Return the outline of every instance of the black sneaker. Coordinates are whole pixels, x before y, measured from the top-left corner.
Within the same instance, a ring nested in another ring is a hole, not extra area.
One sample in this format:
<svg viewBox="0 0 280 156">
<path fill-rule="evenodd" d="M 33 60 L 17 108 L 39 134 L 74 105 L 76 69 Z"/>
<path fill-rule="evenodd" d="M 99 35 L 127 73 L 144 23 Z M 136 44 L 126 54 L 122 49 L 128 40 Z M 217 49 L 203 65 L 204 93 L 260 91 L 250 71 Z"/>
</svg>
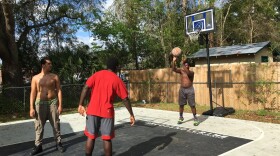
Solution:
<svg viewBox="0 0 280 156">
<path fill-rule="evenodd" d="M 39 146 L 35 146 L 32 150 L 30 154 L 31 156 L 34 155 L 35 155 L 42 152 L 43 151 L 42 146 L 43 145 L 37 145 Z"/>
<path fill-rule="evenodd" d="M 57 144 L 57 150 L 61 152 L 62 154 L 65 150 L 65 148 L 63 147 L 61 142 L 60 142 L 58 143 Z"/>
</svg>

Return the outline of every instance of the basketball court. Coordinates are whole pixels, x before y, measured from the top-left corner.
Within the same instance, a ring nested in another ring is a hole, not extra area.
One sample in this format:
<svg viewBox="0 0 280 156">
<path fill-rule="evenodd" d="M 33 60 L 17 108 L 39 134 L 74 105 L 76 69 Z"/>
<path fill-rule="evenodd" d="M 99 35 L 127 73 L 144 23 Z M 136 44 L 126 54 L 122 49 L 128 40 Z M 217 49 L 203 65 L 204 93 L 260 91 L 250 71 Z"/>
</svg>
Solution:
<svg viewBox="0 0 280 156">
<path fill-rule="evenodd" d="M 181 156 L 190 155 L 197 156 L 236 155 L 264 155 L 278 155 L 280 146 L 278 135 L 280 129 L 280 125 L 246 121 L 209 116 L 198 116 L 201 121 L 200 126 L 193 126 L 192 115 L 187 113 L 184 114 L 186 121 L 181 124 L 177 125 L 178 112 L 156 110 L 140 108 L 133 108 L 137 122 L 135 126 L 131 127 L 128 122 L 130 117 L 125 108 L 120 108 L 116 110 L 116 137 L 113 141 L 113 155 L 134 156 L 151 155 L 149 156 L 157 155 L 168 156 L 172 155 Z M 55 144 L 53 141 L 51 127 L 48 122 L 46 125 L 43 147 L 44 151 L 38 155 L 84 155 L 84 147 L 86 139 L 82 132 L 85 125 L 85 118 L 77 114 L 61 115 L 61 124 L 63 143 L 66 148 L 66 152 L 62 154 L 55 150 Z M 0 131 L 1 137 L 0 146 L 0 151 L 1 155 L 11 155 L 18 156 L 27 155 L 31 150 L 34 144 L 34 127 L 32 120 L 19 122 L 0 124 Z M 93 155 L 99 156 L 103 155 L 103 147 L 101 139 L 98 137 Z M 14 137 L 10 135 L 15 133 Z"/>
<path fill-rule="evenodd" d="M 155 123 L 142 121 L 138 121 L 134 127 L 130 127 L 129 123 L 120 124 L 116 126 L 116 137 L 113 141 L 114 150 L 113 151 L 114 155 L 127 156 L 157 155 L 164 155 L 168 156 L 173 155 L 179 156 L 182 155 L 202 155 L 213 156 L 218 155 L 251 141 L 251 140 L 227 136 L 199 131 L 193 132 L 193 129 L 181 128 L 174 126 L 163 125 Z M 84 155 L 84 147 L 86 139 L 82 132 L 65 135 L 63 137 L 64 144 L 67 149 L 64 155 Z M 31 150 L 34 143 L 33 141 L 29 141 L 1 148 L 1 153 L 5 155 L 27 155 Z M 45 140 L 44 148 L 45 150 L 39 155 L 62 155 L 55 149 L 53 139 L 51 138 Z M 103 155 L 102 141 L 98 138 L 93 155 Z"/>
<path fill-rule="evenodd" d="M 150 156 L 189 156 L 214 156 L 249 155 L 260 156 L 279 155 L 280 151 L 280 140 L 278 136 L 280 131 L 280 124 L 263 123 L 203 115 L 199 115 L 200 124 L 194 127 L 193 123 L 192 114 L 186 113 L 184 115 L 185 121 L 181 124 L 177 124 L 179 114 L 177 112 L 157 110 L 141 108 L 133 108 L 136 120 L 136 124 L 131 127 L 129 123 L 129 114 L 125 108 L 118 108 L 115 113 L 116 137 L 113 141 L 113 155 L 120 156 L 141 156 L 145 155 Z M 66 149 L 65 153 L 61 154 L 55 148 L 51 126 L 48 122 L 45 127 L 43 146 L 44 151 L 37 155 L 47 155 L 51 156 L 56 155 L 85 155 L 85 144 L 86 138 L 83 134 L 85 123 L 85 118 L 77 114 L 61 115 L 61 123 L 62 141 Z M 0 124 L 0 155 L 11 155 L 18 156 L 27 155 L 32 149 L 34 145 L 34 138 L 35 136 L 33 119 L 29 120 Z M 203 34 L 206 41 L 206 49 L 208 44 L 208 33 L 215 31 L 214 14 L 213 9 L 209 9 L 186 16 L 186 34 L 194 41 L 198 40 L 199 35 Z M 102 141 L 99 137 L 96 141 L 93 155 L 103 156 L 103 146 Z M 210 100 L 211 102 L 211 86 L 209 86 Z M 210 59 L 207 64 L 210 68 Z"/>
</svg>

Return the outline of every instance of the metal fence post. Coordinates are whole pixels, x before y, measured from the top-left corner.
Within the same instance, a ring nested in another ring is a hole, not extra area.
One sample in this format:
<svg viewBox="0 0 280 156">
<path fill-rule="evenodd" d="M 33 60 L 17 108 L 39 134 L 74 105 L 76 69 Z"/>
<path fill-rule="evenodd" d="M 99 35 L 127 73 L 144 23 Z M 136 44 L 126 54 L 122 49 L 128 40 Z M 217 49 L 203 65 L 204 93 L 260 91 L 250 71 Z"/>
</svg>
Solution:
<svg viewBox="0 0 280 156">
<path fill-rule="evenodd" d="M 215 101 L 217 105 L 218 100 L 217 102 L 217 83 L 215 79 L 214 81 L 215 88 L 216 92 L 216 96 L 215 94 L 216 98 L 216 101 Z"/>
<path fill-rule="evenodd" d="M 26 103 L 25 105 L 26 101 L 25 92 L 25 87 L 23 88 L 24 98 L 24 102 L 23 100 L 24 108 L 24 112 L 26 109 L 26 105 L 25 107 Z"/>
<path fill-rule="evenodd" d="M 166 101 L 165 101 L 167 104 L 168 100 L 168 90 L 169 82 L 167 82 L 166 86 L 167 84 L 166 91 Z"/>
</svg>

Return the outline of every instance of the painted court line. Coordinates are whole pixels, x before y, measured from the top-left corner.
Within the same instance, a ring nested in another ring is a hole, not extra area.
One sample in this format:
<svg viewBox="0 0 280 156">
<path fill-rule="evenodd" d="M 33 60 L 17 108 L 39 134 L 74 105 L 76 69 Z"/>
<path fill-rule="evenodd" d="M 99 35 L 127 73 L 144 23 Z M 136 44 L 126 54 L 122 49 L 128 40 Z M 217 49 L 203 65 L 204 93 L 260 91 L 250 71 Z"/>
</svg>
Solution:
<svg viewBox="0 0 280 156">
<path fill-rule="evenodd" d="M 220 155 L 218 156 L 225 156 L 229 154 L 242 148 L 251 144 L 253 144 L 258 141 L 264 138 L 264 131 L 260 128 L 256 126 L 251 124 L 246 124 L 249 125 L 259 130 L 261 134 L 258 138 L 252 141 L 247 143 L 235 148 Z"/>
</svg>

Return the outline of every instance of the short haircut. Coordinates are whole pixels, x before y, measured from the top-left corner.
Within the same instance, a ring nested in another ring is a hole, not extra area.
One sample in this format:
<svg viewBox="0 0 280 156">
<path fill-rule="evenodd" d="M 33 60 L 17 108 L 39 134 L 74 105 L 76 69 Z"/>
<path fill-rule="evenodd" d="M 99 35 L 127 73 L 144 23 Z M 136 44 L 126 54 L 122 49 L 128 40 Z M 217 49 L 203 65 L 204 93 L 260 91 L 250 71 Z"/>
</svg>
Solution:
<svg viewBox="0 0 280 156">
<path fill-rule="evenodd" d="M 187 62 L 187 64 L 190 64 L 186 58 L 183 62 L 184 66 Z"/>
<path fill-rule="evenodd" d="M 43 57 L 40 62 L 41 64 L 41 66 L 45 64 L 47 60 L 51 60 L 50 59 L 49 57 Z"/>
<path fill-rule="evenodd" d="M 117 58 L 115 57 L 110 57 L 107 61 L 107 69 L 111 69 L 112 71 L 116 71 L 118 66 L 119 66 L 119 63 Z"/>
</svg>

